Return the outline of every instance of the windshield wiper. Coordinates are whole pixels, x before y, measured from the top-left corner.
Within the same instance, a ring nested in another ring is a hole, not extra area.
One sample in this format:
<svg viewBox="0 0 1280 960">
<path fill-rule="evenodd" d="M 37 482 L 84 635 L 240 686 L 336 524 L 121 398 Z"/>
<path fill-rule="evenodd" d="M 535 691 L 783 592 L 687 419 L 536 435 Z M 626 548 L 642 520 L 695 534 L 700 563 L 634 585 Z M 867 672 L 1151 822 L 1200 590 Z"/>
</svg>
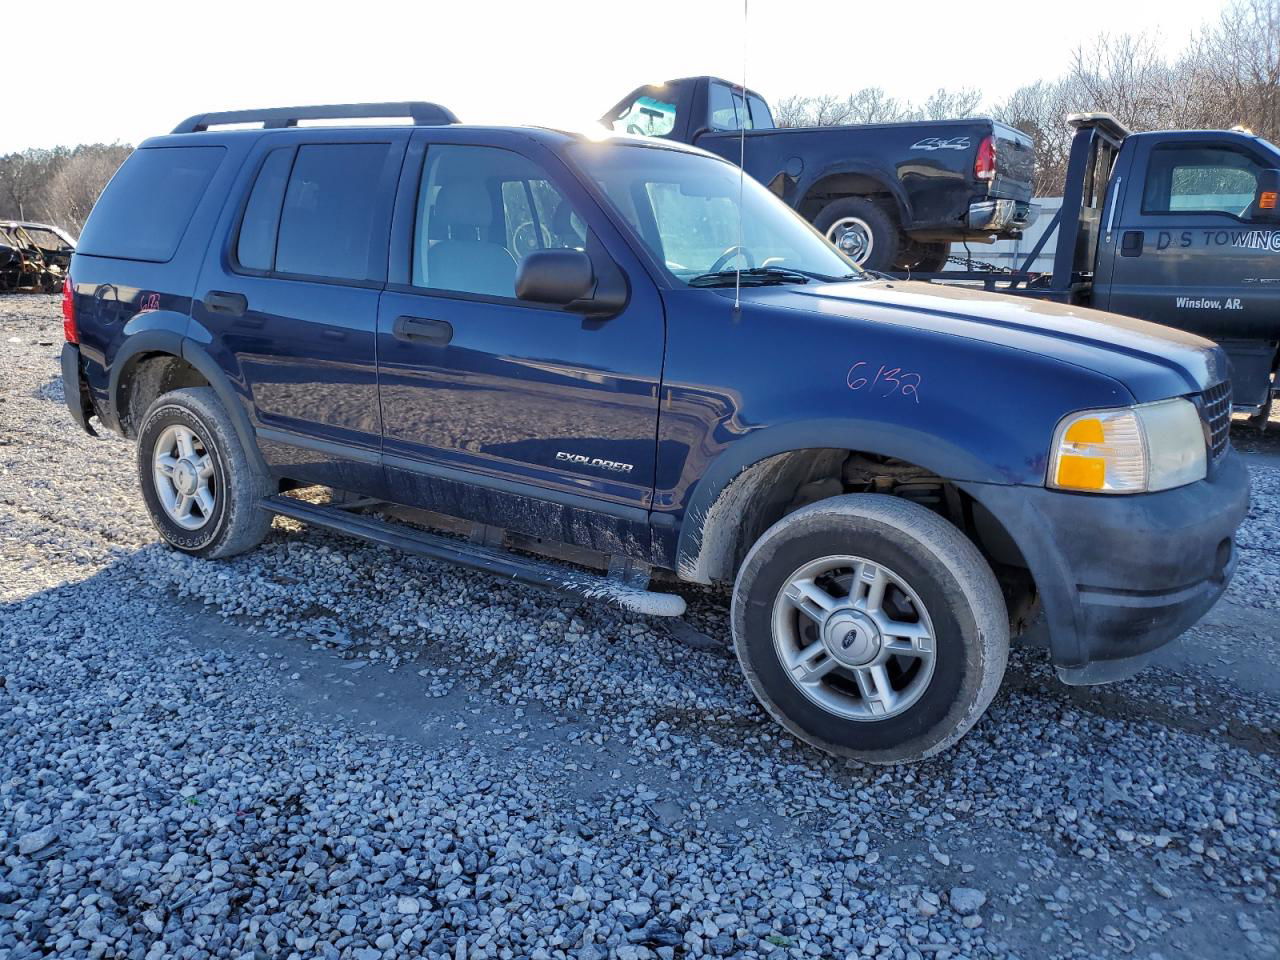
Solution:
<svg viewBox="0 0 1280 960">
<path fill-rule="evenodd" d="M 770 266 L 744 269 L 740 274 L 736 270 L 725 270 L 698 275 L 685 282 L 692 287 L 711 287 L 732 286 L 740 275 L 742 284 L 755 286 L 794 283 L 805 284 L 811 279 L 829 279 L 818 275 L 787 268 Z"/>
</svg>

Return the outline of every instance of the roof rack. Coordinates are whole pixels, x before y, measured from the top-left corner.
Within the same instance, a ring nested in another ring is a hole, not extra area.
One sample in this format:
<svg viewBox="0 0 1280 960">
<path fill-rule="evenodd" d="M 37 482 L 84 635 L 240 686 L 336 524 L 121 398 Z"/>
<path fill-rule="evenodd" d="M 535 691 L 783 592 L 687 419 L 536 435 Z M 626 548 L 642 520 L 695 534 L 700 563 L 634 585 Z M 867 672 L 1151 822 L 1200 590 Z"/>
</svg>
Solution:
<svg viewBox="0 0 1280 960">
<path fill-rule="evenodd" d="M 264 130 L 297 127 L 299 120 L 317 120 L 375 118 L 409 118 L 417 126 L 433 126 L 459 123 L 457 116 L 446 107 L 433 102 L 403 102 L 318 105 L 216 112 L 195 115 L 185 120 L 171 131 L 176 134 L 206 131 L 212 125 L 261 123 Z"/>
</svg>

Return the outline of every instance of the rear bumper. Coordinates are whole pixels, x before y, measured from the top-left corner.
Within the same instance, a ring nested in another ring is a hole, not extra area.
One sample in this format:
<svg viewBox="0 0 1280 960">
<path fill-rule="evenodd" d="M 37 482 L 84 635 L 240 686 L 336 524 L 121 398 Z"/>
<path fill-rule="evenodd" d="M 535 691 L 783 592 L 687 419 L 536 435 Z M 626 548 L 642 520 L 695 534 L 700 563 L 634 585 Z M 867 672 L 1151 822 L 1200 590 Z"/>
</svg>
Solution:
<svg viewBox="0 0 1280 960">
<path fill-rule="evenodd" d="M 98 436 L 88 420 L 95 414 L 89 392 L 81 374 L 79 346 L 72 343 L 64 343 L 61 355 L 61 368 L 65 401 L 74 421 L 88 434 Z"/>
<path fill-rule="evenodd" d="M 1130 496 L 1083 495 L 1038 488 L 972 485 L 970 492 L 1002 522 L 1018 546 L 1035 579 L 1044 610 L 1054 664 L 1066 682 L 1092 683 L 1124 678 L 1144 665 L 1147 655 L 1180 635 L 1202 617 L 1224 592 L 1237 565 L 1233 538 L 1248 509 L 1249 477 L 1241 457 L 1230 449 L 1208 479 L 1173 490 Z"/>
<path fill-rule="evenodd" d="M 966 219 L 966 225 L 970 230 L 989 232 L 1021 231 L 1030 226 L 1038 217 L 1040 207 L 1027 202 L 1008 199 L 989 199 L 970 203 Z"/>
</svg>

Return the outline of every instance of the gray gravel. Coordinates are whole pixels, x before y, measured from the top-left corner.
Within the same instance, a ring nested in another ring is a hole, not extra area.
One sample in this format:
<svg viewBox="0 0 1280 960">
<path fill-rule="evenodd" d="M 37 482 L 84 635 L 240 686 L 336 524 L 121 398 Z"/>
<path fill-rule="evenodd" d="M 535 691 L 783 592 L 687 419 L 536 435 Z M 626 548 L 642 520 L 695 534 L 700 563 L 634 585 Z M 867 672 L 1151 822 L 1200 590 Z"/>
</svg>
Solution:
<svg viewBox="0 0 1280 960">
<path fill-rule="evenodd" d="M 1259 464 L 1241 569 L 1222 618 L 1192 631 L 1182 657 L 1120 685 L 1082 691 L 1057 685 L 1039 649 L 1015 649 L 1005 687 L 981 724 L 953 751 L 919 766 L 886 770 L 836 762 L 792 742 L 760 714 L 727 651 L 725 595 L 690 589 L 690 615 L 675 623 L 643 620 L 278 521 L 264 548 L 226 563 L 192 561 L 159 547 L 136 494 L 128 443 L 77 436 L 59 399 L 57 298 L 12 296 L 0 300 L 0 960 L 53 953 L 73 957 L 486 958 L 863 957 L 1275 957 L 1280 939 L 1280 765 L 1277 761 L 1276 597 L 1280 596 L 1280 470 Z M 1225 661 L 1252 674 L 1248 686 L 1233 682 Z M 1242 637 L 1255 662 L 1237 664 Z"/>
</svg>

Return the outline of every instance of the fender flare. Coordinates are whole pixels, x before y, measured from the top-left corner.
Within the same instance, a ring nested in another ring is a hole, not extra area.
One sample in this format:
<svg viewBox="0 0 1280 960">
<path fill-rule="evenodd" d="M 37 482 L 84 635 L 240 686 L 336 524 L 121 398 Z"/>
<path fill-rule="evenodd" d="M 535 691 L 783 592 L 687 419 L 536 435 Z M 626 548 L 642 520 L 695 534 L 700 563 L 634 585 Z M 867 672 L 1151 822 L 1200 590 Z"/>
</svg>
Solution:
<svg viewBox="0 0 1280 960">
<path fill-rule="evenodd" d="M 900 182 L 889 172 L 867 164 L 860 163 L 838 162 L 828 165 L 798 181 L 795 189 L 796 201 L 794 205 L 797 209 L 803 205 L 817 184 L 827 177 L 844 174 L 863 176 L 873 180 L 887 193 L 893 197 L 900 225 L 905 231 L 912 220 L 912 206 L 908 197 Z"/>
<path fill-rule="evenodd" d="M 155 328 L 132 333 L 113 357 L 108 387 L 108 396 L 115 428 L 119 433 L 120 427 L 118 406 L 121 378 L 134 365 L 133 360 L 144 354 L 168 354 L 184 361 L 194 368 L 205 378 L 227 411 L 247 457 L 264 473 L 270 472 L 257 444 L 256 434 L 242 401 L 227 375 L 211 356 L 193 339 L 170 329 Z"/>
<path fill-rule="evenodd" d="M 786 423 L 757 430 L 736 440 L 712 462 L 694 487 L 683 508 L 676 553 L 676 567 L 683 579 L 709 583 L 709 557 L 703 554 L 709 526 L 717 522 L 737 525 L 737 516 L 721 518 L 715 514 L 716 505 L 739 478 L 778 455 L 817 449 L 851 450 L 905 460 L 950 481 L 1010 485 L 1016 483 L 1011 476 L 1003 476 L 984 458 L 923 430 L 910 429 L 898 424 L 840 418 L 827 418 Z"/>
</svg>

